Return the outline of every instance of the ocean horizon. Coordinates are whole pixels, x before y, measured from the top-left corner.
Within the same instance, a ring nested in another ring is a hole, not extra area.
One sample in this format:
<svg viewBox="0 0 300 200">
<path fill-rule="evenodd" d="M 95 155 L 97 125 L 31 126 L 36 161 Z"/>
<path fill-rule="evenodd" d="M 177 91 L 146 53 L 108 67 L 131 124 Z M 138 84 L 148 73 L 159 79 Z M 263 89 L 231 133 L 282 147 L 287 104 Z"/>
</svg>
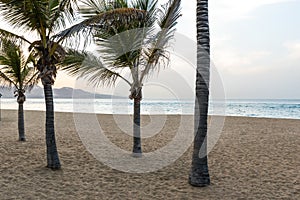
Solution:
<svg viewBox="0 0 300 200">
<path fill-rule="evenodd" d="M 236 116 L 251 117 L 274 118 L 300 119 L 300 99 L 229 99 L 225 100 L 210 100 L 209 115 Z M 86 99 L 54 98 L 54 110 L 57 112 L 71 112 L 86 113 L 109 114 L 133 114 L 133 101 L 126 99 Z M 190 115 L 194 114 L 194 100 L 159 99 L 145 99 L 141 101 L 141 114 L 159 115 L 163 114 L 174 115 Z M 45 111 L 44 98 L 28 98 L 24 104 L 24 110 L 30 110 Z M 18 110 L 18 105 L 15 98 L 0 98 L 1 108 L 2 109 Z"/>
</svg>

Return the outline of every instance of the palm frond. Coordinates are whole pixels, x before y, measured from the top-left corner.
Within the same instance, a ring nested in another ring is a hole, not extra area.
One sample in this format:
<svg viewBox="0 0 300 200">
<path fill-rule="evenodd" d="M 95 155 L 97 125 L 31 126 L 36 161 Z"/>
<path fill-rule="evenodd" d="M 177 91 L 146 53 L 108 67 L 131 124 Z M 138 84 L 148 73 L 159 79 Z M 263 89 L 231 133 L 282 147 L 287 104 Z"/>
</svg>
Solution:
<svg viewBox="0 0 300 200">
<path fill-rule="evenodd" d="M 24 90 L 31 91 L 35 85 L 37 85 L 40 79 L 39 78 L 39 73 L 37 70 L 36 72 L 34 68 L 28 68 L 30 69 L 30 73 L 28 72 L 26 76 L 26 80 L 24 82 Z"/>
<path fill-rule="evenodd" d="M 146 30 L 148 28 L 137 28 L 132 30 L 121 31 L 121 33 L 113 33 L 110 35 L 101 35 L 97 34 L 93 37 L 95 37 L 96 43 L 99 47 L 98 50 L 103 60 L 106 64 L 115 68 L 122 68 L 127 67 L 131 68 L 134 67 L 134 63 L 138 61 L 140 56 L 143 49 L 145 38 L 147 37 Z"/>
<path fill-rule="evenodd" d="M 2 39 L 0 51 L 0 83 L 4 85 L 9 87 L 14 86 L 18 90 L 24 90 L 32 88 L 37 82 L 37 74 L 34 68 L 34 63 L 30 68 L 30 63 L 34 60 L 31 55 L 26 59 L 22 50 L 21 45 L 12 40 Z"/>
<path fill-rule="evenodd" d="M 129 8 L 128 3 L 126 0 L 87 0 L 83 1 L 80 1 L 83 3 L 83 7 L 80 8 L 80 12 L 83 17 L 86 18 L 90 18 L 96 15 L 106 12 L 116 9 L 123 8 Z"/>
<path fill-rule="evenodd" d="M 181 6 L 181 0 L 170 0 L 164 5 L 159 10 L 159 17 L 158 24 L 161 30 L 155 35 L 150 43 L 150 47 L 145 52 L 147 63 L 146 67 L 142 73 L 140 80 L 142 82 L 144 77 L 151 73 L 149 71 L 159 70 L 160 64 L 165 64 L 169 57 L 166 49 L 171 40 L 174 36 L 175 28 L 178 19 L 181 15 L 180 13 L 181 9 L 180 4 Z"/>
<path fill-rule="evenodd" d="M 22 79 L 21 75 L 22 57 L 22 52 L 21 50 L 14 41 L 7 40 L 3 39 L 1 44 L 0 59 L 1 71 L 6 74 L 7 78 L 8 77 L 17 84 L 18 83 L 20 83 Z"/>
<path fill-rule="evenodd" d="M 161 9 L 159 9 L 160 16 L 159 20 L 160 19 L 158 23 L 161 28 L 161 29 L 172 30 L 174 30 L 173 29 L 177 23 L 178 18 L 182 15 L 180 13 L 181 9 L 181 6 L 180 8 L 181 2 L 181 0 L 170 0 L 164 5 L 163 5 Z"/>
<path fill-rule="evenodd" d="M 137 23 L 133 20 L 126 23 L 112 24 L 109 29 L 104 30 L 101 28 L 97 28 L 94 34 L 94 39 L 97 45 L 100 47 L 98 51 L 100 54 L 103 60 L 109 62 L 109 65 L 117 68 L 128 67 L 132 68 L 138 64 L 141 65 L 141 61 L 139 59 L 145 45 L 146 39 L 148 36 L 153 34 L 154 27 L 154 23 L 156 19 L 156 10 L 157 0 L 137 0 L 132 2 L 132 9 L 141 10 L 145 12 L 143 20 Z M 127 1 L 125 6 L 128 6 Z"/>
<path fill-rule="evenodd" d="M 136 9 L 145 10 L 147 13 L 146 19 L 147 23 L 147 25 L 146 25 L 148 28 L 153 27 L 153 26 L 157 19 L 157 8 L 158 0 L 136 0 L 132 1 L 132 7 Z"/>
<path fill-rule="evenodd" d="M 66 71 L 69 75 L 74 76 L 80 76 L 82 72 L 80 72 L 80 68 L 81 66 L 88 54 L 84 51 L 80 52 L 73 49 L 70 49 L 66 51 L 66 55 L 64 59 L 61 63 L 58 64 L 58 69 L 61 70 Z"/>
<path fill-rule="evenodd" d="M 79 41 L 79 37 L 82 36 L 85 38 L 88 38 L 93 35 L 95 28 L 100 29 L 107 32 L 112 31 L 112 28 L 115 27 L 126 26 L 124 25 L 130 26 L 134 23 L 140 24 L 143 23 L 146 15 L 146 11 L 130 8 L 119 8 L 121 9 L 116 9 L 106 12 L 97 15 L 93 17 L 71 27 L 61 32 L 52 38 L 58 40 L 58 43 L 66 38 L 75 37 L 75 40 Z"/>
<path fill-rule="evenodd" d="M 6 77 L 5 73 L 1 72 L 1 68 L 0 71 L 0 87 L 7 87 L 12 88 L 10 87 L 15 86 L 16 88 L 18 87 L 13 80 L 11 80 L 7 75 Z"/>
<path fill-rule="evenodd" d="M 29 44 L 31 44 L 31 42 L 22 36 L 16 34 L 6 30 L 0 28 L 0 44 L 2 39 L 11 40 L 18 40 L 23 41 Z"/>
<path fill-rule="evenodd" d="M 33 54 L 33 52 L 30 52 L 26 60 L 23 54 L 22 63 L 22 72 L 21 70 L 22 77 L 23 89 L 26 90 L 30 91 L 39 81 L 39 70 L 38 72 L 35 66 L 36 66 L 36 59 Z"/>
<path fill-rule="evenodd" d="M 156 12 L 156 11 L 158 0 L 133 0 L 132 3 L 132 7 L 136 9 L 144 10 L 148 12 Z"/>
<path fill-rule="evenodd" d="M 44 0 L 21 0 L 23 1 L 17 0 L 1 0 L 0 3 L 2 3 L 0 10 L 2 11 L 5 20 L 11 25 L 15 28 L 22 28 L 26 30 L 34 31 L 38 31 L 40 35 L 41 34 L 45 34 L 49 24 L 48 25 L 49 18 L 47 14 L 47 11 L 48 1 Z"/>
<path fill-rule="evenodd" d="M 73 76 L 81 77 L 85 77 L 89 83 L 96 85 L 94 86 L 103 85 L 109 86 L 114 85 L 114 84 L 118 77 L 124 80 L 129 84 L 130 84 L 127 80 L 118 73 L 109 69 L 109 68 L 105 67 L 101 61 L 97 57 L 92 54 L 85 51 L 80 52 L 75 50 L 71 49 L 67 51 L 66 56 L 64 60 L 60 65 L 60 70 L 66 71 L 69 74 Z"/>
<path fill-rule="evenodd" d="M 56 30 L 60 28 L 65 28 L 66 26 L 66 20 L 70 23 L 72 23 L 76 17 L 75 13 L 78 8 L 77 1 L 75 0 L 49 0 L 48 9 L 49 14 L 50 18 L 49 30 L 49 34 L 53 31 L 51 30 Z"/>
<path fill-rule="evenodd" d="M 88 19 L 104 12 L 108 11 L 108 8 L 105 0 L 87 0 L 85 1 L 81 1 L 83 5 L 84 6 L 79 7 L 79 11 L 82 18 L 87 19 Z"/>
</svg>

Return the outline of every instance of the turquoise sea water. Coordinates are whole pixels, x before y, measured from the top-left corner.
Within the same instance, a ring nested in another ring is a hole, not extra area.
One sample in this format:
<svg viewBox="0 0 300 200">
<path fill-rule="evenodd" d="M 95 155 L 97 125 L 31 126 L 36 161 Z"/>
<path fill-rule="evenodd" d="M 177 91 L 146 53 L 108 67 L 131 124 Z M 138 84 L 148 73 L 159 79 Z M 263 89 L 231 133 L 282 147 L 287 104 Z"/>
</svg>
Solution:
<svg viewBox="0 0 300 200">
<path fill-rule="evenodd" d="M 209 114 L 212 115 L 240 116 L 255 117 L 280 118 L 285 118 L 300 119 L 300 100 L 248 100 L 234 99 L 236 100 L 216 101 L 211 101 L 210 104 Z M 76 112 L 93 113 L 116 114 L 133 114 L 133 102 L 129 100 L 125 99 L 55 99 L 55 111 L 64 112 Z M 145 100 L 142 101 L 141 114 L 194 114 L 194 100 Z M 27 99 L 24 105 L 24 110 L 45 110 L 44 99 Z M 17 109 L 18 107 L 15 99 L 5 99 L 1 98 L 1 109 Z"/>
</svg>

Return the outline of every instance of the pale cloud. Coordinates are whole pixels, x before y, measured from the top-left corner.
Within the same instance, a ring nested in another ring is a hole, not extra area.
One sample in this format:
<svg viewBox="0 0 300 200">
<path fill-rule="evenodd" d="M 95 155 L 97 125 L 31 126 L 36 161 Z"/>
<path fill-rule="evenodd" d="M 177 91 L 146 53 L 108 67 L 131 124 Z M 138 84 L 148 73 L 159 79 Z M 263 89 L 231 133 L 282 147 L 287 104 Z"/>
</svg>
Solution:
<svg viewBox="0 0 300 200">
<path fill-rule="evenodd" d="M 286 42 L 283 44 L 284 48 L 286 48 L 288 52 L 288 56 L 287 57 L 289 61 L 300 61 L 300 40 L 296 40 L 298 41 L 292 41 Z"/>
<path fill-rule="evenodd" d="M 256 9 L 263 6 L 268 5 L 281 3 L 292 2 L 296 0 L 241 0 L 229 0 L 231 1 L 225 0 L 217 0 L 215 1 L 211 1 L 210 4 L 210 11 L 211 21 L 216 23 L 222 21 L 243 20 L 241 19 L 249 18 L 253 17 L 250 13 Z"/>
<path fill-rule="evenodd" d="M 220 37 L 214 36 L 213 35 L 214 39 L 212 41 L 211 54 L 212 62 L 220 72 L 233 75 L 250 74 L 257 73 L 263 70 L 267 70 L 269 68 L 259 66 L 265 61 L 268 60 L 272 53 L 269 49 L 257 49 L 250 51 L 242 51 L 238 48 L 230 45 L 232 38 L 228 35 L 224 35 Z"/>
<path fill-rule="evenodd" d="M 217 68 L 218 69 L 223 73 L 229 74 L 232 75 L 245 75 L 245 74 L 249 75 L 253 75 L 264 72 L 270 70 L 270 67 L 265 64 L 266 62 L 272 54 L 270 51 L 262 50 L 253 51 L 249 52 L 241 52 L 236 49 L 231 48 L 231 49 L 227 48 L 229 49 L 219 49 L 213 52 L 212 55 L 212 61 Z"/>
</svg>

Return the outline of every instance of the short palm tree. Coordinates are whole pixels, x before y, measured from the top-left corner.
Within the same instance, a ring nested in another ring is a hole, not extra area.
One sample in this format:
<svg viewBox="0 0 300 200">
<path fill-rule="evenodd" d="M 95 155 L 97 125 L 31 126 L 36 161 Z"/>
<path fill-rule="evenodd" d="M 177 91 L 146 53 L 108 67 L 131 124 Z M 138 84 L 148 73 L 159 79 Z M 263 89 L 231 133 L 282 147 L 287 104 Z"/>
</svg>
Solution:
<svg viewBox="0 0 300 200">
<path fill-rule="evenodd" d="M 192 165 L 190 174 L 189 179 L 189 183 L 194 186 L 201 187 L 206 186 L 210 184 L 210 178 L 208 169 L 207 148 L 207 126 L 208 114 L 209 92 L 210 68 L 210 36 L 209 32 L 208 9 L 208 0 L 197 0 L 197 60 L 196 83 L 196 94 L 195 117 L 195 133 L 194 146 L 192 160 Z"/>
<path fill-rule="evenodd" d="M 8 86 L 15 89 L 14 93 L 17 98 L 17 101 L 19 105 L 18 114 L 18 121 L 19 141 L 25 141 L 24 119 L 23 104 L 26 100 L 25 93 L 26 90 L 30 90 L 38 82 L 38 73 L 35 72 L 34 67 L 34 61 L 30 53 L 27 59 L 26 59 L 24 54 L 20 47 L 20 45 L 13 41 L 3 39 L 0 43 L 0 86 Z"/>
<path fill-rule="evenodd" d="M 94 14 L 110 15 L 107 24 L 110 26 L 87 27 L 84 25 L 91 21 L 90 19 L 85 20 L 79 25 L 74 26 L 67 30 L 61 36 L 73 36 L 73 30 L 83 29 L 84 33 L 88 33 L 92 35 L 95 42 L 99 48 L 100 57 L 85 52 L 81 54 L 75 51 L 69 51 L 63 64 L 63 69 L 74 75 L 82 77 L 87 77 L 88 81 L 95 84 L 113 85 L 119 77 L 123 80 L 131 87 L 129 98 L 134 101 L 133 132 L 133 156 L 138 157 L 142 156 L 140 125 L 140 109 L 142 97 L 142 88 L 144 83 L 151 72 L 158 71 L 161 66 L 165 67 L 169 58 L 167 48 L 174 35 L 175 27 L 177 20 L 180 16 L 180 6 L 181 0 L 170 0 L 159 9 L 157 5 L 157 0 L 140 0 L 132 1 L 130 5 L 126 0 L 105 1 L 101 0 L 96 1 L 90 0 L 86 2 L 87 10 L 95 12 L 84 12 L 85 15 L 90 17 Z M 125 70 L 131 73 L 131 77 L 127 78 L 120 73 Z M 129 13 L 127 18 L 125 12 Z"/>
</svg>

